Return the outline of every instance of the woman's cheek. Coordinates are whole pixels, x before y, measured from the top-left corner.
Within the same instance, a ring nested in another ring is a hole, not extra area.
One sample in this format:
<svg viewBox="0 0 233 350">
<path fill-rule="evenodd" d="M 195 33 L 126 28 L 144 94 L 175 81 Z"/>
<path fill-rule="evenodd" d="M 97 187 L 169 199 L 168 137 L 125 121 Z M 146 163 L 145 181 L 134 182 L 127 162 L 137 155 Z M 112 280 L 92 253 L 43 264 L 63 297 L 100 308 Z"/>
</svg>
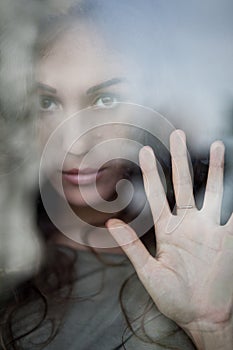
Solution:
<svg viewBox="0 0 233 350">
<path fill-rule="evenodd" d="M 59 125 L 59 120 L 56 120 L 56 118 L 48 118 L 43 116 L 38 120 L 37 125 L 37 138 L 39 146 L 40 153 L 42 154 L 47 146 L 54 148 L 54 151 L 55 155 L 61 147 L 62 142 L 61 135 L 60 136 L 57 134 L 56 138 L 53 138 L 51 143 L 50 141 L 52 135 Z"/>
</svg>

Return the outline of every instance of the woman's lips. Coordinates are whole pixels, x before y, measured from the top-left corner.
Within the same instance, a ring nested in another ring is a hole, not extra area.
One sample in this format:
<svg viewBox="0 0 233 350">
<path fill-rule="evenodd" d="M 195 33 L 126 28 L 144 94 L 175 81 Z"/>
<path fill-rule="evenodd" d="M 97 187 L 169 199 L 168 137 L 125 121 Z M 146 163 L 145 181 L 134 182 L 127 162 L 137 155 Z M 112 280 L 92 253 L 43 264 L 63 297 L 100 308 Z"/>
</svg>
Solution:
<svg viewBox="0 0 233 350">
<path fill-rule="evenodd" d="M 62 171 L 62 175 L 63 179 L 75 185 L 86 185 L 94 183 L 102 176 L 106 168 L 98 169 L 87 168 L 81 170 L 77 169 L 73 169 L 65 171 Z"/>
</svg>

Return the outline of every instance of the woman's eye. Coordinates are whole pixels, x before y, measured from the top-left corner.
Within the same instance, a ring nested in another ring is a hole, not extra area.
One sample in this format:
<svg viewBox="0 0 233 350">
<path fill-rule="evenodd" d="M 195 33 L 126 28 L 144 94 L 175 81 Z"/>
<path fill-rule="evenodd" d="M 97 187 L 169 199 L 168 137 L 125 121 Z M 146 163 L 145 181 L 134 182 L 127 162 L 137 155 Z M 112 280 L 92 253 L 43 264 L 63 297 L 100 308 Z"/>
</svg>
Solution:
<svg viewBox="0 0 233 350">
<path fill-rule="evenodd" d="M 119 99 L 114 94 L 113 96 L 109 95 L 104 95 L 99 97 L 95 100 L 94 105 L 101 108 L 115 108 L 119 102 Z"/>
<path fill-rule="evenodd" d="M 60 109 L 60 103 L 53 98 L 54 97 L 44 96 L 40 96 L 39 101 L 39 106 L 41 111 L 47 111 L 51 112 L 56 111 Z"/>
</svg>

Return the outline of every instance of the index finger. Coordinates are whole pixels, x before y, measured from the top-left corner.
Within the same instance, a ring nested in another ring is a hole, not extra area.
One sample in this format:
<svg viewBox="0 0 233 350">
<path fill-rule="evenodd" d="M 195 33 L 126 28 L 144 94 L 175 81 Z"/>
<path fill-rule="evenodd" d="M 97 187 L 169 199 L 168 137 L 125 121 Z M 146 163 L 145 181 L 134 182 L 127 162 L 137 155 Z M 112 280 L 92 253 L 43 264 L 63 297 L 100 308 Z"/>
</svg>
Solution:
<svg viewBox="0 0 233 350">
<path fill-rule="evenodd" d="M 152 149 L 148 146 L 141 148 L 139 155 L 140 165 L 143 173 L 143 177 L 146 194 L 149 202 L 154 222 L 155 228 L 159 220 L 169 220 L 171 213 L 170 208 L 167 200 L 166 195 L 158 170 L 154 153 Z"/>
</svg>

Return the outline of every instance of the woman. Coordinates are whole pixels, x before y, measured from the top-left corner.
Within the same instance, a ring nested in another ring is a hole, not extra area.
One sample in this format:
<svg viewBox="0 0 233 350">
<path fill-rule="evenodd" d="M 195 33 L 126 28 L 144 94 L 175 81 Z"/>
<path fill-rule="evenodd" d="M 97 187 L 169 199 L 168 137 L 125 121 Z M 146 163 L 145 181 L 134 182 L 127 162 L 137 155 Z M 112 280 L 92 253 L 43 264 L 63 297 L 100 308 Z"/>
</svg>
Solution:
<svg viewBox="0 0 233 350">
<path fill-rule="evenodd" d="M 142 108 L 131 103 L 143 103 L 145 96 L 141 84 L 139 92 L 136 88 L 141 80 L 139 67 L 141 56 L 132 61 L 132 54 L 137 48 L 136 44 L 128 55 L 127 46 L 120 46 L 127 59 L 113 51 L 121 45 L 125 31 L 114 38 L 114 45 L 110 46 L 111 31 L 107 33 L 102 14 L 98 19 L 98 2 L 87 1 L 82 5 L 72 8 L 68 15 L 50 19 L 44 24 L 39 45 L 39 58 L 36 68 L 40 106 L 40 117 L 38 121 L 39 143 L 42 151 L 41 174 L 41 196 L 44 207 L 52 222 L 45 218 L 45 213 L 39 214 L 39 221 L 46 243 L 44 263 L 39 274 L 15 291 L 15 296 L 4 310 L 2 342 L 6 348 L 31 349 L 38 346 L 48 349 L 92 349 L 149 348 L 194 349 L 232 349 L 232 271 L 228 269 L 232 261 L 232 216 L 225 226 L 219 226 L 221 205 L 224 147 L 219 140 L 211 146 L 209 172 L 203 207 L 200 212 L 196 208 L 187 156 L 184 132 L 178 130 L 170 134 L 170 144 L 176 211 L 172 214 L 172 192 L 168 192 L 167 200 L 152 150 L 148 147 L 142 148 L 139 155 L 147 197 L 150 204 L 157 241 L 156 256 L 151 217 L 144 208 L 145 201 L 141 192 L 136 191 L 131 201 L 123 196 L 122 201 L 118 200 L 116 186 L 121 179 L 130 179 L 138 185 L 140 173 L 136 165 L 137 149 L 131 140 L 136 140 L 138 145 L 146 144 L 149 133 L 141 132 L 137 120 L 142 114 Z M 138 217 L 147 222 L 145 226 L 128 226 L 121 221 L 132 222 Z M 155 140 L 156 150 L 160 149 L 159 158 L 163 156 L 164 148 Z M 141 235 L 147 230 L 143 244 L 138 238 L 133 228 Z M 133 273 L 133 265 L 142 284 L 135 276 L 124 283 Z M 119 292 L 122 309 L 127 320 L 123 317 L 118 300 Z M 128 191 L 127 182 L 118 192 Z M 110 8 L 101 2 L 105 11 Z M 167 179 L 170 171 L 165 168 Z M 127 333 L 127 324 L 132 332 Z M 131 128 L 132 116 L 135 122 Z M 120 147 L 114 157 L 116 147 Z M 110 28 L 115 29 L 112 21 Z"/>
</svg>

